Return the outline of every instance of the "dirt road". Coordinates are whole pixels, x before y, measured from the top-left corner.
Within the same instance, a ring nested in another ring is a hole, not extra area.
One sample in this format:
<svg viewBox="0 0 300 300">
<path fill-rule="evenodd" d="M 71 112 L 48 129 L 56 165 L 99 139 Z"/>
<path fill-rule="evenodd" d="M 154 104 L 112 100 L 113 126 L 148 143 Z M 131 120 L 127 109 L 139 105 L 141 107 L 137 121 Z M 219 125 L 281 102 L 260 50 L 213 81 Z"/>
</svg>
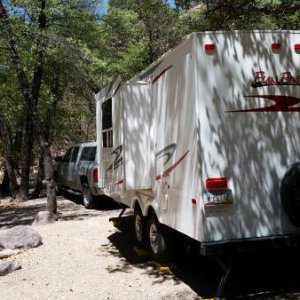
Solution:
<svg viewBox="0 0 300 300">
<path fill-rule="evenodd" d="M 74 199 L 71 201 L 59 196 L 58 204 L 60 214 L 57 223 L 34 228 L 43 236 L 43 245 L 18 255 L 14 259 L 22 265 L 22 269 L 4 277 L 0 277 L 0 300 L 11 300 L 88 299 L 167 299 L 195 299 L 212 298 L 222 274 L 220 269 L 213 259 L 204 259 L 200 257 L 181 257 L 174 261 L 171 269 L 164 268 L 160 269 L 147 255 L 141 257 L 134 249 L 134 245 L 130 217 L 124 217 L 122 223 L 116 227 L 109 222 L 109 218 L 118 216 L 120 209 L 112 202 L 107 199 L 105 204 L 101 205 L 95 210 L 87 210 Z M 274 259 L 283 258 L 281 253 L 260 260 L 257 256 L 242 260 L 235 268 L 232 284 L 228 286 L 229 299 L 300 299 L 298 295 L 300 288 L 299 276 L 293 276 L 292 272 L 299 270 L 299 263 L 292 265 L 283 259 L 281 263 L 274 264 Z M 2 229 L 22 224 L 30 224 L 38 211 L 45 209 L 45 198 L 30 201 L 8 208 L 0 205 L 0 225 Z"/>
</svg>

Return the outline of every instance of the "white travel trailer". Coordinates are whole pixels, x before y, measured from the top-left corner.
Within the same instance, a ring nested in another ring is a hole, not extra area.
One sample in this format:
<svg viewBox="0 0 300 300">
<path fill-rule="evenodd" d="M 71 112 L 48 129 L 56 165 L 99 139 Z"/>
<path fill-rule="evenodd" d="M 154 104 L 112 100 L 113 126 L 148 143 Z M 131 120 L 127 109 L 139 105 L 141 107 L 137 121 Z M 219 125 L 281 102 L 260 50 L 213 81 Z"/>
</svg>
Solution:
<svg viewBox="0 0 300 300">
<path fill-rule="evenodd" d="M 252 243 L 245 242 L 286 244 L 296 243 L 300 235 L 300 148 L 300 32 L 290 31 L 234 31 L 229 32 L 207 32 L 191 34 L 177 47 L 164 55 L 142 72 L 127 82 L 117 80 L 96 95 L 97 107 L 97 131 L 100 161 L 98 186 L 115 200 L 133 209 L 136 239 L 142 244 L 148 241 L 152 252 L 157 258 L 167 255 L 173 232 L 180 232 L 185 236 L 199 242 L 201 252 L 206 255 Z"/>
</svg>

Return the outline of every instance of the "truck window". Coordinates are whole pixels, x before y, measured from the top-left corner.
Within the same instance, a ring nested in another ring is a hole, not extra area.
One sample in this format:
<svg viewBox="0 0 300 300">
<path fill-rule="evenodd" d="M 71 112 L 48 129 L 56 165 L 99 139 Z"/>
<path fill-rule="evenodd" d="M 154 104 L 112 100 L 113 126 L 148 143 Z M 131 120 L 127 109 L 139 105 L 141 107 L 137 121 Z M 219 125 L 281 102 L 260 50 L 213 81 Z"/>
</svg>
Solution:
<svg viewBox="0 0 300 300">
<path fill-rule="evenodd" d="M 76 162 L 79 150 L 79 146 L 77 146 L 73 148 L 72 157 L 71 158 L 71 162 Z"/>
<path fill-rule="evenodd" d="M 106 148 L 112 148 L 113 146 L 113 138 L 112 119 L 112 100 L 111 98 L 107 100 L 102 104 L 102 133 L 103 147 Z"/>
<path fill-rule="evenodd" d="M 96 147 L 84 147 L 81 154 L 80 161 L 95 161 L 96 151 Z"/>
</svg>

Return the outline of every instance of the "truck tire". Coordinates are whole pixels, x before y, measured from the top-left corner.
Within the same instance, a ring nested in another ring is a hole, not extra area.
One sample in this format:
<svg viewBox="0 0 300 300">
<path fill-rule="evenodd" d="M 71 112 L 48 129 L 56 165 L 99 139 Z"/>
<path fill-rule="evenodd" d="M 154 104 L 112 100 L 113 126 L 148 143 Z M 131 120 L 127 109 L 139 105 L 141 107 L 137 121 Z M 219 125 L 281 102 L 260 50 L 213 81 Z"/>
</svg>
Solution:
<svg viewBox="0 0 300 300">
<path fill-rule="evenodd" d="M 92 195 L 89 187 L 87 183 L 84 183 L 83 186 L 83 205 L 88 209 L 93 208 L 94 204 L 94 199 Z"/>
<path fill-rule="evenodd" d="M 170 260 L 171 259 L 172 251 L 172 245 L 171 241 L 172 241 L 170 233 L 160 224 L 155 214 L 151 214 L 148 220 L 148 241 L 150 250 L 152 255 L 154 259 L 161 262 L 165 262 Z"/>
<path fill-rule="evenodd" d="M 145 247 L 147 243 L 146 233 L 147 231 L 147 226 L 146 219 L 143 215 L 139 206 L 140 205 L 136 205 L 134 209 L 133 225 L 134 227 L 135 241 L 139 247 Z"/>
<path fill-rule="evenodd" d="M 282 181 L 281 188 L 281 199 L 284 211 L 290 219 L 291 223 L 297 227 L 300 227 L 300 162 L 293 165 L 285 175 Z"/>
</svg>

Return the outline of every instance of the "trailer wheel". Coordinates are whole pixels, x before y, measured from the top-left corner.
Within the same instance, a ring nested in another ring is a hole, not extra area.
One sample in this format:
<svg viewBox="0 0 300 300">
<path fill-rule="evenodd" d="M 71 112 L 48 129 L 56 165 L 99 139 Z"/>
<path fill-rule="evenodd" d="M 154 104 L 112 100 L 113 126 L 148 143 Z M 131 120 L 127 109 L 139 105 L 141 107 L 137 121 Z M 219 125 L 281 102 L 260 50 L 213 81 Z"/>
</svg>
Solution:
<svg viewBox="0 0 300 300">
<path fill-rule="evenodd" d="M 135 237 L 135 240 L 138 245 L 138 246 L 145 247 L 146 245 L 146 229 L 147 227 L 146 222 L 146 218 L 143 216 L 140 208 L 139 205 L 136 205 L 134 209 L 134 217 L 133 221 Z"/>
<path fill-rule="evenodd" d="M 154 259 L 160 261 L 168 261 L 171 257 L 172 249 L 171 241 L 171 237 L 168 233 L 166 229 L 161 225 L 154 214 L 153 214 L 149 216 L 148 225 L 148 238 L 150 250 Z"/>
<path fill-rule="evenodd" d="M 282 180 L 281 189 L 281 199 L 283 208 L 290 220 L 295 226 L 300 227 L 300 163 L 295 163 L 286 174 Z"/>
<path fill-rule="evenodd" d="M 83 183 L 83 205 L 88 209 L 93 208 L 94 204 L 94 200 L 89 187 L 87 183 Z"/>
</svg>

